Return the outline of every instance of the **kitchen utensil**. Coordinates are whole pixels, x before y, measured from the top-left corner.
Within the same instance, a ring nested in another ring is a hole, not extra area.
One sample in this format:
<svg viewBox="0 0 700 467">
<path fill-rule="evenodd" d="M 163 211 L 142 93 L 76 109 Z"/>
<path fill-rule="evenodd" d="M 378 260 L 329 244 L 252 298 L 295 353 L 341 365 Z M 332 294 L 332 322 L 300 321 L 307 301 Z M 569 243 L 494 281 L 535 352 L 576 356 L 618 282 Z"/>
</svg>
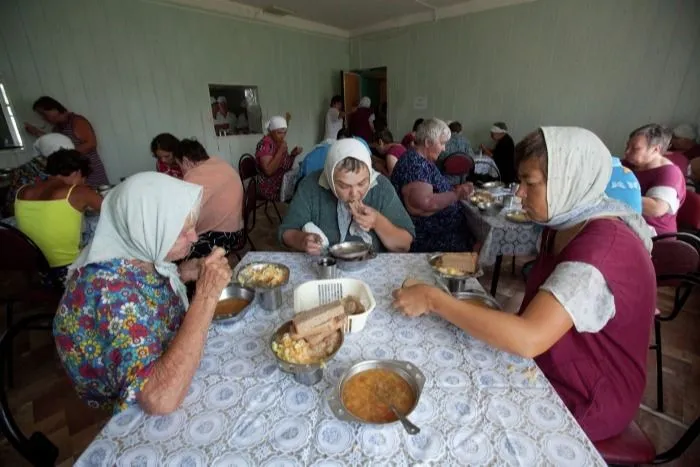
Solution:
<svg viewBox="0 0 700 467">
<path fill-rule="evenodd" d="M 391 394 L 380 384 L 375 385 L 375 393 L 380 401 L 388 406 L 390 409 L 399 420 L 408 434 L 412 435 L 416 435 L 420 432 L 420 428 L 418 427 L 405 417 L 391 402 Z"/>
</svg>

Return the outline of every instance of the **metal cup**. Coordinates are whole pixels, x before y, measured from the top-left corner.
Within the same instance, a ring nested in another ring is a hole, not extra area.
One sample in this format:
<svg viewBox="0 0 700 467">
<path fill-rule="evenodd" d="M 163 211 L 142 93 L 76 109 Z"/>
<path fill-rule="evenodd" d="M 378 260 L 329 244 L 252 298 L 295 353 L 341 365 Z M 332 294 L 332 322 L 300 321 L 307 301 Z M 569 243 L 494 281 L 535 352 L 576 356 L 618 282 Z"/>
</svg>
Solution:
<svg viewBox="0 0 700 467">
<path fill-rule="evenodd" d="M 259 290 L 258 295 L 260 302 L 262 308 L 268 311 L 273 311 L 279 309 L 282 305 L 282 287 L 277 287 L 267 290 Z"/>
<path fill-rule="evenodd" d="M 337 271 L 337 263 L 335 259 L 329 257 L 325 257 L 318 260 L 317 265 L 318 275 L 319 279 L 332 279 L 336 277 Z"/>
</svg>

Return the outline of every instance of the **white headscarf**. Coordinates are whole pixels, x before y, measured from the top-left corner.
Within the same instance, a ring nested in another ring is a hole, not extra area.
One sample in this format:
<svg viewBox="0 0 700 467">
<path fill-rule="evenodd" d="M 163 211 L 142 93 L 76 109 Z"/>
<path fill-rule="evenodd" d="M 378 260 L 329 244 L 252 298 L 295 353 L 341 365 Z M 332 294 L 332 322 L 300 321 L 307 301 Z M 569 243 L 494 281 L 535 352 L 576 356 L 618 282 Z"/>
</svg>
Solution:
<svg viewBox="0 0 700 467">
<path fill-rule="evenodd" d="M 285 118 L 281 116 L 274 116 L 267 122 L 266 127 L 268 131 L 272 131 L 280 129 L 287 129 L 287 122 Z"/>
<path fill-rule="evenodd" d="M 38 138 L 33 145 L 35 155 L 41 155 L 47 157 L 61 149 L 74 149 L 75 147 L 71 139 L 64 135 L 59 133 L 48 133 Z"/>
<path fill-rule="evenodd" d="M 365 243 L 372 244 L 372 239 L 370 235 L 359 227 L 352 219 L 352 215 L 347 203 L 341 201 L 338 197 L 334 182 L 334 173 L 337 165 L 343 160 L 347 158 L 353 158 L 358 160 L 365 164 L 369 170 L 370 182 L 369 188 L 367 192 L 376 185 L 378 174 L 372 167 L 371 155 L 368 147 L 356 138 L 347 138 L 333 142 L 329 149 L 325 162 L 323 171 L 320 176 L 319 181 L 320 186 L 331 191 L 338 198 L 337 209 L 338 221 L 341 243 L 345 238 L 347 233 L 362 238 Z"/>
<path fill-rule="evenodd" d="M 609 198 L 604 194 L 612 173 L 612 156 L 602 141 L 591 131 L 576 127 L 542 127 L 548 153 L 547 201 L 549 220 L 543 224 L 555 229 L 566 229 L 589 219 L 604 217 L 617 217 L 622 219 L 641 239 L 649 251 L 651 250 L 651 230 L 641 216 L 633 211 L 625 204 Z"/>
<path fill-rule="evenodd" d="M 361 98 L 359 102 L 358 107 L 363 108 L 369 108 L 371 105 L 371 100 L 369 97 L 365 96 Z"/>
<path fill-rule="evenodd" d="M 191 212 L 198 212 L 203 190 L 201 186 L 182 181 L 164 174 L 153 172 L 143 172 L 130 177 L 110 191 L 102 204 L 100 218 L 93 239 L 69 268 L 69 276 L 77 269 L 89 264 L 115 259 L 138 260 L 153 264 L 158 273 L 168 278 L 173 289 L 181 299 L 187 309 L 189 305 L 186 293 L 186 289 L 179 276 L 177 265 L 164 259 L 173 246 Z"/>
<path fill-rule="evenodd" d="M 691 139 L 689 140 L 695 141 L 697 138 L 697 133 L 693 125 L 689 124 L 681 124 L 673 129 L 673 135 L 678 138 Z"/>
</svg>

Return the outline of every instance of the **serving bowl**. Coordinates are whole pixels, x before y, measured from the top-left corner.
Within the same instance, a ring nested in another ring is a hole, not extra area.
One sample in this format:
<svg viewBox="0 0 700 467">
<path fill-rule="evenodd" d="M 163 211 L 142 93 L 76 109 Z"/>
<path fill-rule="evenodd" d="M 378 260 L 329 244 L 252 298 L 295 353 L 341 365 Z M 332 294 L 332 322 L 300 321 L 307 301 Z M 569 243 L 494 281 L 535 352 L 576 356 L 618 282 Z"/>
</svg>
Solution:
<svg viewBox="0 0 700 467">
<path fill-rule="evenodd" d="M 227 299 L 236 298 L 242 299 L 248 302 L 238 313 L 227 315 L 214 315 L 213 321 L 222 324 L 231 324 L 243 319 L 250 309 L 250 305 L 253 301 L 255 297 L 255 291 L 236 283 L 231 283 L 223 290 L 219 298 L 218 303 L 220 303 Z"/>
<path fill-rule="evenodd" d="M 270 311 L 279 309 L 282 305 L 282 287 L 288 283 L 290 274 L 289 268 L 285 265 L 280 263 L 266 262 L 251 262 L 242 267 L 236 275 L 236 281 L 244 286 L 255 290 L 260 299 L 260 306 L 264 309 Z M 277 268 L 282 271 L 283 279 L 279 284 L 271 285 L 267 285 L 254 281 L 249 277 L 253 272 L 271 266 Z"/>
<path fill-rule="evenodd" d="M 500 189 L 505 187 L 504 183 L 500 181 L 491 181 L 482 184 L 481 187 L 489 191 Z"/>
<path fill-rule="evenodd" d="M 404 361 L 394 360 L 367 360 L 355 364 L 345 371 L 340 378 L 336 386 L 329 397 L 328 401 L 329 407 L 334 415 L 339 419 L 345 421 L 371 425 L 385 425 L 399 422 L 399 420 L 383 423 L 366 421 L 353 415 L 345 406 L 342 400 L 342 394 L 343 388 L 347 381 L 355 375 L 368 370 L 377 369 L 388 370 L 397 374 L 408 383 L 413 391 L 415 398 L 413 407 L 403 415 L 407 417 L 414 411 L 419 402 L 422 391 L 426 381 L 424 374 L 412 363 Z"/>
<path fill-rule="evenodd" d="M 341 334 L 338 344 L 334 351 L 323 360 L 317 363 L 309 364 L 300 364 L 288 362 L 280 358 L 272 349 L 272 344 L 278 340 L 284 333 L 291 333 L 292 320 L 286 322 L 278 328 L 272 336 L 269 342 L 269 347 L 274 356 L 278 366 L 283 372 L 292 374 L 295 380 L 301 384 L 310 386 L 319 382 L 322 378 L 325 365 L 328 361 L 332 360 L 344 343 L 344 334 L 342 330 L 336 331 Z"/>
<path fill-rule="evenodd" d="M 504 205 L 503 203 L 496 200 L 492 200 L 494 201 L 482 202 L 477 204 L 478 209 L 486 215 L 492 216 L 497 214 L 503 209 Z"/>
</svg>

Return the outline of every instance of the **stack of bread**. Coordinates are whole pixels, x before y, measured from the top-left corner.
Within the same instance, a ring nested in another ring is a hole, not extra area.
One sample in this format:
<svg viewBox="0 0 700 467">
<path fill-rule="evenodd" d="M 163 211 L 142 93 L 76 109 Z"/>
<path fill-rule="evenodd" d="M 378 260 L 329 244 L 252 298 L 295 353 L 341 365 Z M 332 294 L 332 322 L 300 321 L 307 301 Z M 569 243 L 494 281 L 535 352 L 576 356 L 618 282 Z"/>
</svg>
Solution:
<svg viewBox="0 0 700 467">
<path fill-rule="evenodd" d="M 347 317 L 343 303 L 339 300 L 308 310 L 296 314 L 292 321 L 292 330 L 291 337 L 296 340 L 303 339 L 311 346 L 312 350 L 321 350 L 327 348 L 329 344 L 337 344 L 338 335 L 337 331 L 343 329 L 346 323 Z"/>
<path fill-rule="evenodd" d="M 458 276 L 472 274 L 477 271 L 478 255 L 477 253 L 469 252 L 464 253 L 446 253 L 441 255 L 440 262 L 438 269 L 443 274 Z"/>
</svg>

